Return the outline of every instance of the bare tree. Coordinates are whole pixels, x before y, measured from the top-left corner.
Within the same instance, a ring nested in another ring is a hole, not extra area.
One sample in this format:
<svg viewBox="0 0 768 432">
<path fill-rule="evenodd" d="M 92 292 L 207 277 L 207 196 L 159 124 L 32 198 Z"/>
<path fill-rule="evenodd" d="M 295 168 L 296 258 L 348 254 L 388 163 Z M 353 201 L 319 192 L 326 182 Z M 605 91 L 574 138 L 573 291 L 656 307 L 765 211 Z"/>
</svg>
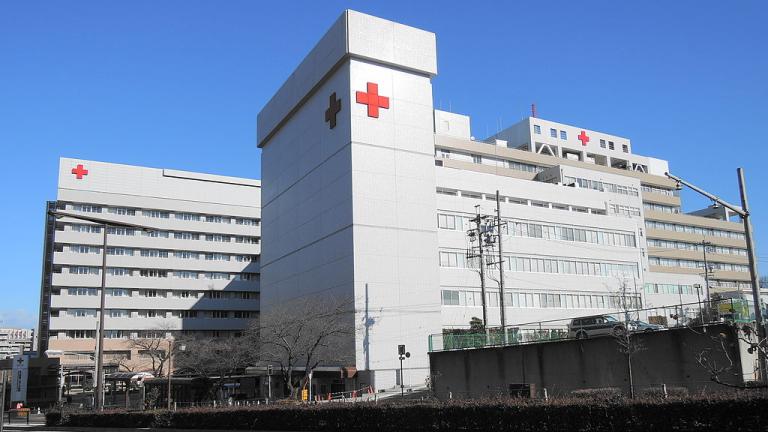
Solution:
<svg viewBox="0 0 768 432">
<path fill-rule="evenodd" d="M 261 357 L 263 361 L 279 367 L 283 382 L 289 389 L 291 398 L 298 398 L 298 389 L 307 381 L 309 372 L 319 365 L 337 365 L 351 362 L 352 340 L 349 336 L 355 332 L 354 309 L 354 300 L 340 300 L 332 298 L 312 297 L 305 297 L 282 303 L 270 308 L 260 316 L 258 327 L 253 330 L 258 332 L 261 346 Z M 304 367 L 302 376 L 295 376 L 295 369 Z"/>
<path fill-rule="evenodd" d="M 146 358 L 144 362 L 137 365 L 132 369 L 140 369 L 144 371 L 150 371 L 156 378 L 165 375 L 165 367 L 169 355 L 173 349 L 173 345 L 167 337 L 167 329 L 162 328 L 156 330 L 148 331 L 144 337 L 130 339 L 129 346 L 132 350 L 137 350 L 140 357 Z"/>
<path fill-rule="evenodd" d="M 174 358 L 174 365 L 178 369 L 185 369 L 205 379 L 217 379 L 216 392 L 216 398 L 222 400 L 224 395 L 224 381 L 229 377 L 248 366 L 255 363 L 256 359 L 255 355 L 256 345 L 249 334 L 242 337 L 231 337 L 186 339 L 178 341 L 176 345 L 184 345 L 184 350 L 177 349 Z"/>
<path fill-rule="evenodd" d="M 638 318 L 636 310 L 638 305 L 636 300 L 637 294 L 634 289 L 634 285 L 630 288 L 628 280 L 622 278 L 619 282 L 617 301 L 617 306 L 621 313 L 624 322 L 623 326 L 615 328 L 612 334 L 617 344 L 617 348 L 619 352 L 625 355 L 627 364 L 628 378 L 631 398 L 635 398 L 635 393 L 632 361 L 633 355 L 646 349 L 642 342 L 633 331 L 633 329 Z"/>
<path fill-rule="evenodd" d="M 709 347 L 704 349 L 696 355 L 696 362 L 708 372 L 711 380 L 718 384 L 728 387 L 744 389 L 753 389 L 768 388 L 768 383 L 748 382 L 742 383 L 743 377 L 741 370 L 741 362 L 734 358 L 732 345 L 735 339 L 722 332 L 714 336 L 710 336 L 711 340 L 715 343 L 715 347 Z M 746 324 L 740 327 L 735 323 L 729 323 L 735 335 L 736 341 L 740 340 L 748 344 L 748 352 L 757 354 L 757 356 L 768 356 L 768 339 L 761 340 L 750 324 Z M 734 380 L 740 384 L 734 384 L 731 380 Z M 705 334 L 697 331 L 690 329 L 699 334 Z"/>
</svg>

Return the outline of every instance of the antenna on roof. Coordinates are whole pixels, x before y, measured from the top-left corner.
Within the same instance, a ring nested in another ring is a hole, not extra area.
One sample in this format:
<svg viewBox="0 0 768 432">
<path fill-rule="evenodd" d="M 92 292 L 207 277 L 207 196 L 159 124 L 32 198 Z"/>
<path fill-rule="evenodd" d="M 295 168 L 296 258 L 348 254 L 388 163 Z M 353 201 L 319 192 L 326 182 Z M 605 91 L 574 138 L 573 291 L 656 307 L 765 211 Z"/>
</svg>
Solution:
<svg viewBox="0 0 768 432">
<path fill-rule="evenodd" d="M 535 103 L 532 103 L 531 106 L 531 117 L 536 118 L 536 107 Z"/>
</svg>

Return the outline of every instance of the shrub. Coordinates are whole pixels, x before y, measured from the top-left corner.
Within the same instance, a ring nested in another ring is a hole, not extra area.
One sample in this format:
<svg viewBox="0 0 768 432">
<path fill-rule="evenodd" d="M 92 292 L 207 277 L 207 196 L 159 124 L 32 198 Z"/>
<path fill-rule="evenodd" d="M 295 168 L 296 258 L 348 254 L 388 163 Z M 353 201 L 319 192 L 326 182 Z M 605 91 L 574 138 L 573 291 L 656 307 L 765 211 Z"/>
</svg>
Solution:
<svg viewBox="0 0 768 432">
<path fill-rule="evenodd" d="M 692 397 L 681 399 L 642 398 L 635 400 L 599 397 L 591 399 L 581 394 L 575 397 L 550 401 L 515 399 L 473 400 L 467 401 L 360 404 L 344 404 L 340 403 L 298 406 L 284 406 L 274 405 L 244 408 L 193 408 L 174 412 L 164 411 L 84 413 L 75 413 L 65 416 L 53 412 L 47 415 L 48 426 L 87 427 L 138 427 L 187 429 L 323 431 L 327 430 L 368 431 L 482 430 L 491 432 L 509 430 L 511 426 L 520 431 L 552 431 L 567 430 L 594 431 L 611 430 L 634 431 L 663 430 L 764 430 L 768 422 L 768 400 L 764 395 L 757 397 L 741 394 L 713 397 Z"/>
</svg>

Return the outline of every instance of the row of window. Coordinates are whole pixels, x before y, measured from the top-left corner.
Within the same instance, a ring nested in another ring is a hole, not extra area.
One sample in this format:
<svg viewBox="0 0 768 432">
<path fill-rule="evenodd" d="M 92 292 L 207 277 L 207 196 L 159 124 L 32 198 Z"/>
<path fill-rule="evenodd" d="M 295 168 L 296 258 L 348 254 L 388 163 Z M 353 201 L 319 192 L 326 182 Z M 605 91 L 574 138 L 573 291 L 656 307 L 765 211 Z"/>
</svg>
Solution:
<svg viewBox="0 0 768 432">
<path fill-rule="evenodd" d="M 443 159 L 450 159 L 480 164 L 526 172 L 535 173 L 539 173 L 547 168 L 537 165 L 510 160 L 460 152 L 440 148 L 436 148 L 435 153 L 435 157 Z"/>
<path fill-rule="evenodd" d="M 637 264 L 627 264 L 585 261 L 561 258 L 538 258 L 514 256 L 505 256 L 503 265 L 504 271 L 583 275 L 609 277 L 638 276 Z M 440 266 L 450 268 L 478 268 L 478 258 L 467 258 L 465 252 L 439 251 Z"/>
<path fill-rule="evenodd" d="M 247 291 L 221 291 L 217 290 L 201 291 L 179 290 L 170 290 L 142 289 L 137 291 L 137 296 L 150 297 L 167 297 L 190 298 L 230 299 L 254 299 L 258 297 L 258 293 Z M 66 288 L 67 294 L 71 296 L 97 296 L 99 292 L 98 288 L 75 287 Z M 131 297 L 131 290 L 127 289 L 122 289 L 108 288 L 106 292 L 107 296 L 124 297 Z"/>
<path fill-rule="evenodd" d="M 704 269 L 704 261 L 699 261 L 673 258 L 649 257 L 649 265 L 655 265 L 669 267 L 696 268 Z M 726 263 L 712 262 L 708 262 L 710 270 L 715 270 L 741 272 L 749 272 L 749 267 L 746 265 Z"/>
<path fill-rule="evenodd" d="M 628 307 L 633 309 L 640 308 L 642 303 L 639 296 L 628 296 L 624 298 L 614 295 L 570 294 L 531 293 L 504 292 L 505 307 L 524 308 L 554 308 L 577 309 L 612 309 Z M 442 290 L 442 305 L 447 306 L 459 306 L 478 307 L 482 306 L 482 292 L 458 290 Z M 486 292 L 486 307 L 499 307 L 499 292 Z"/>
<path fill-rule="evenodd" d="M 640 217 L 641 215 L 640 209 L 637 207 L 618 204 L 610 204 L 611 211 L 615 214 L 617 214 L 628 217 Z"/>
<path fill-rule="evenodd" d="M 567 185 L 574 184 L 582 188 L 590 189 L 624 195 L 635 196 L 639 196 L 638 189 L 634 187 L 616 184 L 600 181 L 568 176 L 563 176 L 563 183 Z"/>
<path fill-rule="evenodd" d="M 79 212 L 92 213 L 109 213 L 118 215 L 135 216 L 139 214 L 144 217 L 165 219 L 169 219 L 173 216 L 175 219 L 188 221 L 201 221 L 213 223 L 218 223 L 233 224 L 251 226 L 258 226 L 260 223 L 259 219 L 251 218 L 237 217 L 184 212 L 175 212 L 153 209 L 143 209 L 128 207 L 103 206 L 99 205 L 84 203 L 73 203 L 67 205 L 67 209 Z"/>
<path fill-rule="evenodd" d="M 654 239 L 648 239 L 647 243 L 649 247 L 654 247 L 672 249 L 688 250 L 692 251 L 703 252 L 705 247 L 705 246 L 699 243 L 693 243 L 678 241 Z M 711 253 L 737 255 L 742 256 L 747 256 L 747 252 L 746 249 L 741 248 L 711 245 L 707 245 L 706 248 L 707 252 Z"/>
<path fill-rule="evenodd" d="M 710 279 L 709 284 L 712 287 L 726 288 L 744 290 L 751 290 L 752 286 L 751 282 L 736 281 L 718 280 Z"/>
<path fill-rule="evenodd" d="M 591 243 L 611 246 L 636 247 L 635 234 L 628 234 L 598 230 L 575 228 L 558 224 L 545 224 L 522 222 L 509 219 L 503 219 L 507 223 L 501 227 L 502 234 L 518 237 L 540 238 L 544 239 Z M 472 217 L 440 213 L 438 217 L 438 228 L 450 230 L 467 231 L 473 228 Z"/>
<path fill-rule="evenodd" d="M 669 196 L 679 196 L 679 191 L 672 189 L 663 188 L 642 184 L 640 189 L 644 192 L 647 192 L 661 194 Z"/>
<path fill-rule="evenodd" d="M 534 207 L 547 208 L 577 212 L 604 215 L 606 214 L 605 210 L 601 209 L 581 207 L 564 204 L 553 203 L 522 198 L 499 196 L 500 202 L 507 202 L 511 204 L 525 205 Z M 484 198 L 490 201 L 495 201 L 496 197 L 495 193 L 488 193 L 484 194 L 480 192 L 467 191 L 438 187 L 437 186 L 436 193 L 442 195 L 475 199 L 481 200 Z"/>
<path fill-rule="evenodd" d="M 649 210 L 673 214 L 678 214 L 682 211 L 679 206 L 674 206 L 655 203 L 644 202 L 643 205 L 645 210 Z"/>
<path fill-rule="evenodd" d="M 668 284 L 662 284 L 646 283 L 644 286 L 645 294 L 676 294 L 695 295 L 697 290 L 696 286 L 690 285 Z M 698 294 L 704 295 L 702 292 Z"/>
<path fill-rule="evenodd" d="M 136 256 L 156 258 L 165 258 L 172 257 L 180 259 L 192 259 L 196 260 L 203 259 L 209 261 L 224 261 L 253 262 L 258 260 L 257 255 L 250 255 L 230 254 L 214 252 L 183 251 L 177 250 L 151 249 L 122 247 L 107 247 L 107 255 L 122 256 Z M 84 254 L 100 254 L 102 248 L 98 246 L 77 244 L 69 244 L 67 248 L 69 252 Z M 63 251 L 63 245 L 59 244 L 54 248 L 58 251 Z"/>
<path fill-rule="evenodd" d="M 143 236 L 154 238 L 171 238 L 179 240 L 201 240 L 217 242 L 231 242 L 249 244 L 259 244 L 259 237 L 249 236 L 231 235 L 212 233 L 206 233 L 179 231 L 169 231 L 161 230 L 145 231 L 137 229 L 122 227 L 107 227 L 107 233 L 111 235 L 134 236 L 138 233 Z M 93 225 L 81 224 L 68 224 L 71 230 L 76 232 L 101 233 L 101 227 Z"/>
<path fill-rule="evenodd" d="M 241 273 L 209 272 L 185 271 L 181 270 L 177 271 L 162 269 L 145 269 L 114 267 L 107 267 L 107 274 L 111 276 L 134 276 L 156 278 L 167 278 L 171 276 L 175 278 L 186 279 L 236 280 L 258 280 L 258 273 L 245 272 Z M 54 266 L 54 273 L 61 273 L 66 269 L 68 274 L 89 275 L 99 275 L 101 268 L 94 266 Z"/>
<path fill-rule="evenodd" d="M 744 233 L 740 232 L 694 226 L 665 222 L 650 220 L 646 220 L 646 227 L 649 229 L 658 229 L 663 230 L 696 234 L 706 236 L 711 236 L 729 238 L 744 240 Z"/>
<path fill-rule="evenodd" d="M 220 311 L 216 310 L 212 311 L 194 310 L 168 311 L 134 311 L 122 309 L 109 309 L 105 312 L 109 318 L 129 318 L 134 317 L 138 318 L 167 317 L 170 312 L 170 317 L 183 318 L 195 318 L 199 317 L 210 318 L 251 318 L 256 313 L 249 311 Z M 52 311 L 51 315 L 55 317 L 64 315 L 77 318 L 95 318 L 97 315 L 97 309 L 66 309 L 60 310 Z"/>
<path fill-rule="evenodd" d="M 600 147 L 604 149 L 607 148 L 610 150 L 615 150 L 615 146 L 613 141 L 608 140 L 606 144 L 606 139 L 600 139 Z M 629 148 L 627 144 L 622 144 L 622 151 L 625 153 L 629 153 Z"/>
<path fill-rule="evenodd" d="M 226 336 L 240 337 L 242 334 L 242 330 L 185 330 L 169 331 L 147 330 L 105 330 L 105 337 L 107 337 L 107 332 L 111 332 L 109 338 L 135 339 L 153 338 L 151 339 L 189 337 L 201 337 L 205 338 L 214 337 L 216 338 Z M 95 338 L 96 334 L 95 330 L 70 330 L 65 332 L 65 338 L 72 339 L 91 339 Z M 130 351 L 105 351 L 105 358 L 130 358 Z M 81 353 L 82 360 L 88 360 L 92 358 L 92 353 L 88 352 Z M 59 331 L 50 331 L 50 338 L 55 340 L 59 338 Z M 148 358 L 149 355 L 146 350 L 139 350 L 138 353 L 141 358 Z M 258 316 L 257 313 L 253 312 L 249 314 L 251 318 Z M 158 351 L 164 352 L 162 348 Z M 120 334 L 120 338 L 115 336 Z"/>
<path fill-rule="evenodd" d="M 554 128 L 550 128 L 549 133 L 550 137 L 554 138 L 558 138 L 558 130 Z M 559 138 L 563 140 L 567 140 L 567 132 L 560 129 L 559 134 Z M 540 135 L 542 133 L 540 125 L 535 125 L 533 126 L 534 132 L 535 134 L 539 134 Z"/>
</svg>

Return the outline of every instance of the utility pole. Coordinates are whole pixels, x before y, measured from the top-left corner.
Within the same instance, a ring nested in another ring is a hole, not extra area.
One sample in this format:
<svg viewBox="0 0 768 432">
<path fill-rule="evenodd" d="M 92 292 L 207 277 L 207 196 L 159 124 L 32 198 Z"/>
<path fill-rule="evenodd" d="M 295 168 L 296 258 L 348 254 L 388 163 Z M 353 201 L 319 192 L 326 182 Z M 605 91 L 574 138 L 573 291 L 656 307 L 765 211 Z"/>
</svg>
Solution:
<svg viewBox="0 0 768 432">
<path fill-rule="evenodd" d="M 504 264 L 502 242 L 502 222 L 500 206 L 500 195 L 498 189 L 496 192 L 496 232 L 498 240 L 498 256 L 499 276 L 500 313 L 502 336 L 503 344 L 506 345 L 507 343 L 506 320 L 505 311 L 504 284 Z"/>
<path fill-rule="evenodd" d="M 755 316 L 755 324 L 759 343 L 766 341 L 766 330 L 763 324 L 761 307 L 760 306 L 759 280 L 757 264 L 753 239 L 753 230 L 750 215 L 743 170 L 742 168 L 737 168 L 737 171 L 741 201 L 741 208 L 725 201 L 714 195 L 709 193 L 686 181 L 669 173 L 665 173 L 666 176 L 678 183 L 686 186 L 716 203 L 729 209 L 741 216 L 744 227 L 751 281 Z M 765 382 L 767 377 L 766 360 L 762 350 L 758 350 L 759 370 L 759 380 Z"/>
<path fill-rule="evenodd" d="M 488 334 L 487 304 L 485 280 L 485 270 L 484 272 L 485 262 L 484 257 L 482 223 L 485 220 L 486 216 L 482 216 L 480 213 L 479 205 L 476 205 L 476 215 L 472 220 L 475 224 L 475 228 L 471 228 L 468 233 L 470 241 L 470 248 L 467 252 L 466 258 L 468 259 L 479 258 L 479 266 L 481 290 L 481 299 L 483 319 L 483 328 L 485 329 L 485 333 Z M 478 243 L 476 254 L 475 252 L 475 248 L 472 244 L 476 239 Z"/>
</svg>

